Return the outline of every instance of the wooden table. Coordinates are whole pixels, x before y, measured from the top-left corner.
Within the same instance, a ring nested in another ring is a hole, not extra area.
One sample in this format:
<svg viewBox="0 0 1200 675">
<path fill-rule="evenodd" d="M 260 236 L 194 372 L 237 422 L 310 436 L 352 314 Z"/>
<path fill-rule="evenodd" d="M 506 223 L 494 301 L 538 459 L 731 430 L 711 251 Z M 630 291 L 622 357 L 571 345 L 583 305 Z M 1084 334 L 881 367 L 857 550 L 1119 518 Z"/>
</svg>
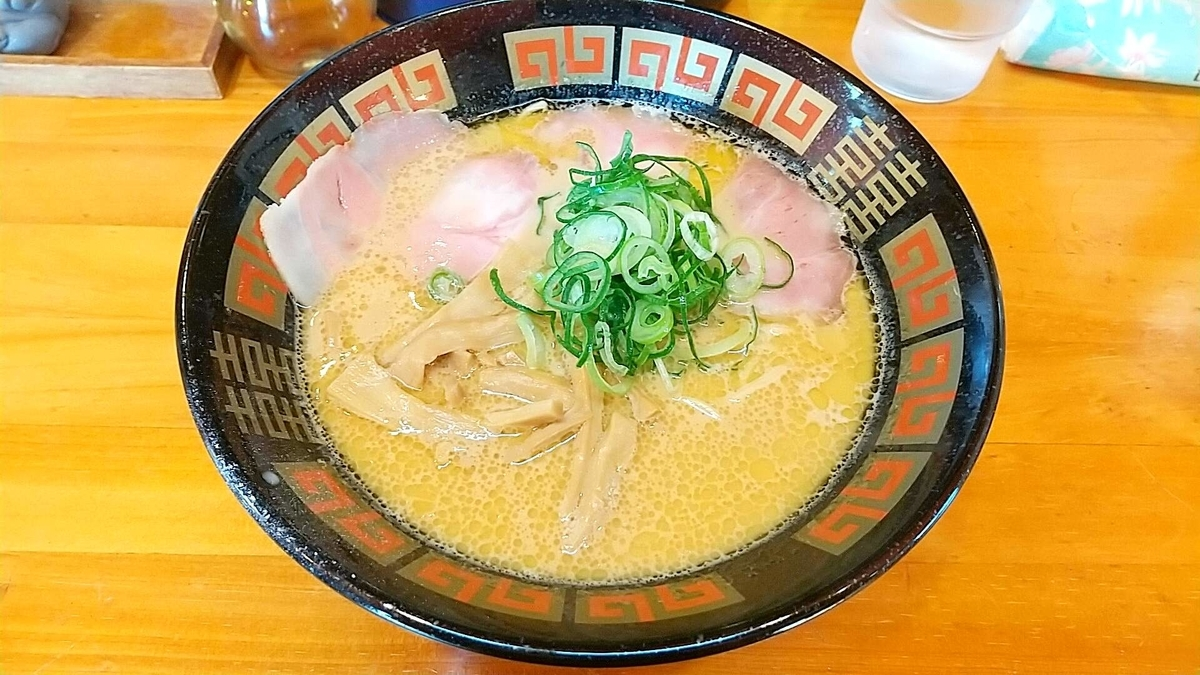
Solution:
<svg viewBox="0 0 1200 675">
<path fill-rule="evenodd" d="M 980 89 L 962 101 L 936 106 L 897 103 L 934 144 L 963 184 L 992 242 L 1004 288 L 1009 332 L 1004 392 L 990 440 L 958 501 L 928 537 L 887 575 L 832 612 L 784 636 L 725 655 L 656 670 L 665 673 L 1188 673 L 1200 673 L 1200 167 L 1200 91 L 1045 73 L 997 63 Z M 210 102 L 14 99 L 0 100 L 0 673 L 391 673 L 411 675 L 542 673 L 544 669 L 481 657 L 417 638 L 368 614 L 327 588 L 286 557 L 245 514 L 211 465 L 188 413 L 179 381 L 172 324 L 175 278 L 183 239 L 203 187 L 235 137 L 280 88 L 243 66 L 227 100 Z M 740 0 L 728 9 L 791 35 L 849 67 L 856 3 L 785 0 Z"/>
</svg>

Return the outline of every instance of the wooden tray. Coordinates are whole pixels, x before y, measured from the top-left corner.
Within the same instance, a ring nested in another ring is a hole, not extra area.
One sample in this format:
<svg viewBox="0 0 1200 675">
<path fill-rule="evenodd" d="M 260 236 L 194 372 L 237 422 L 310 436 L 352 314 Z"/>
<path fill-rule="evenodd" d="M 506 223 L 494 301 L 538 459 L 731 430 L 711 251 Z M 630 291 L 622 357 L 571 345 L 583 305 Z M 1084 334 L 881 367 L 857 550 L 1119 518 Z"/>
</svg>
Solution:
<svg viewBox="0 0 1200 675">
<path fill-rule="evenodd" d="M 69 24 L 56 54 L 48 56 L 0 55 L 0 94 L 91 97 L 220 99 L 238 50 L 225 36 L 210 0 L 73 0 Z"/>
</svg>

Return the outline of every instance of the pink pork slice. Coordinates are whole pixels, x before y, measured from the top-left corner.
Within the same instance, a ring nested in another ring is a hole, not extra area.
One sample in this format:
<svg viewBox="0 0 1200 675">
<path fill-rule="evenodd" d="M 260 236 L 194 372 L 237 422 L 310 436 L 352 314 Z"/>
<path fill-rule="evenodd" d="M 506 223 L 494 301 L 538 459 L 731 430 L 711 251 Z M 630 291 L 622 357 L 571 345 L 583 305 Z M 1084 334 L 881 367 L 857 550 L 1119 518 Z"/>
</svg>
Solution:
<svg viewBox="0 0 1200 675">
<path fill-rule="evenodd" d="M 555 113 L 534 128 L 534 135 L 545 142 L 559 144 L 570 141 L 584 140 L 590 131 L 593 146 L 599 157 L 606 165 L 620 150 L 626 130 L 632 132 L 634 153 L 682 156 L 690 141 L 689 135 L 674 126 L 666 113 L 621 107 L 586 106 Z M 585 153 L 581 157 L 587 160 L 586 168 L 592 168 L 590 156 Z"/>
<path fill-rule="evenodd" d="M 411 268 L 417 279 L 427 279 L 436 268 L 444 266 L 468 280 L 479 274 L 495 259 L 501 248 L 523 228 L 533 226 L 537 219 L 538 162 L 533 156 L 522 152 L 510 152 L 467 159 L 452 169 L 427 207 L 411 228 L 407 256 Z"/>
<path fill-rule="evenodd" d="M 269 207 L 260 219 L 268 251 L 297 302 L 306 305 L 314 304 L 333 279 L 357 255 L 371 230 L 380 222 L 390 173 L 428 147 L 445 139 L 462 127 L 437 112 L 426 111 L 407 114 L 387 114 L 373 118 L 354 132 L 348 144 L 332 148 L 310 166 L 306 176 L 279 204 Z"/>
<path fill-rule="evenodd" d="M 735 174 L 714 200 L 715 213 L 728 228 L 753 236 L 768 238 L 780 245 L 794 258 L 795 276 L 780 290 L 761 290 L 753 300 L 756 310 L 767 317 L 803 313 L 838 314 L 842 311 L 844 290 L 855 269 L 855 256 L 842 245 L 837 229 L 838 215 L 836 208 L 812 195 L 803 184 L 764 160 L 749 155 L 740 164 Z M 767 282 L 778 282 L 787 276 L 788 262 L 768 245 L 764 250 L 767 258 L 766 277 Z"/>
</svg>

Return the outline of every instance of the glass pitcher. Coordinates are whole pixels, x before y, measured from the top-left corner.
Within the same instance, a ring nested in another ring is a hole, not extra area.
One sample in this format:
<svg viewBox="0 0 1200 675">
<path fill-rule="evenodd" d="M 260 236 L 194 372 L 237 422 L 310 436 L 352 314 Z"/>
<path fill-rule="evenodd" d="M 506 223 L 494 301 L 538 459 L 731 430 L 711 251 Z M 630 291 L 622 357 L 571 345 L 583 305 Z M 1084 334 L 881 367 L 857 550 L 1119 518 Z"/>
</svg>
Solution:
<svg viewBox="0 0 1200 675">
<path fill-rule="evenodd" d="M 319 63 L 334 52 L 371 32 L 376 26 L 376 0 L 213 0 L 226 32 L 247 54 L 258 69 L 268 75 L 292 77 L 298 76 Z"/>
</svg>

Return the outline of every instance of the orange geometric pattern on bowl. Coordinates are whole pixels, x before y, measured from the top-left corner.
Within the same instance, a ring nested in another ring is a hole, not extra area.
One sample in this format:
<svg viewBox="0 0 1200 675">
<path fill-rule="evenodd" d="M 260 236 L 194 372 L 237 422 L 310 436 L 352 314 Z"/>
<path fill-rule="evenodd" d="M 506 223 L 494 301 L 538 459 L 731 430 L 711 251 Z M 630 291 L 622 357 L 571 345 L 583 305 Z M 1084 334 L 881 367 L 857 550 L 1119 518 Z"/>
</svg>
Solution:
<svg viewBox="0 0 1200 675">
<path fill-rule="evenodd" d="M 898 386 L 879 443 L 887 445 L 906 445 L 939 442 L 948 421 L 959 386 L 964 349 L 962 327 L 902 348 Z"/>
<path fill-rule="evenodd" d="M 330 107 L 322 112 L 308 124 L 284 150 L 272 165 L 261 184 L 260 189 L 273 200 L 278 201 L 288 194 L 305 176 L 312 163 L 334 146 L 346 143 L 350 136 L 351 130 L 334 107 Z"/>
<path fill-rule="evenodd" d="M 227 267 L 224 303 L 227 308 L 281 330 L 284 326 L 288 289 L 268 253 L 263 237 L 259 220 L 266 209 L 266 205 L 256 198 L 252 198 L 240 224 Z"/>
<path fill-rule="evenodd" d="M 837 105 L 811 87 L 785 72 L 745 54 L 739 54 L 720 105 L 722 109 L 750 122 L 783 142 L 797 153 L 803 153 L 813 141 L 837 109 Z"/>
<path fill-rule="evenodd" d="M 902 339 L 920 335 L 963 318 L 962 300 L 955 267 L 941 229 L 933 215 L 929 214 L 880 247 L 880 255 L 888 271 L 897 301 Z"/>
<path fill-rule="evenodd" d="M 692 99 L 707 104 L 713 104 L 733 53 L 728 48 L 686 36 L 646 29 L 623 28 L 621 60 L 618 72 L 618 82 L 623 85 L 659 91 Z"/>
<path fill-rule="evenodd" d="M 506 33 L 504 37 L 513 85 L 517 91 L 568 84 L 610 84 L 612 80 L 612 60 L 615 38 L 615 28 L 611 26 L 578 25 L 537 28 Z"/>
<path fill-rule="evenodd" d="M 404 578 L 439 594 L 467 604 L 501 613 L 547 621 L 560 621 L 562 617 L 564 589 L 539 586 L 465 567 L 437 553 L 430 552 L 400 569 L 399 574 Z"/>
<path fill-rule="evenodd" d="M 380 514 L 360 499 L 357 495 L 336 473 L 331 466 L 315 462 L 276 463 L 274 469 L 311 512 L 337 533 L 346 542 L 383 566 L 390 565 L 418 548 L 419 544 L 397 529 Z"/>
<path fill-rule="evenodd" d="M 679 581 L 663 583 L 655 586 L 625 589 L 618 591 L 579 591 L 576 598 L 576 622 L 585 624 L 636 623 L 665 620 L 710 611 L 742 602 L 744 598 L 728 582 L 718 575 L 711 574 Z"/>
<path fill-rule="evenodd" d="M 835 555 L 841 555 L 879 524 L 912 486 L 929 460 L 931 452 L 878 452 L 869 455 L 850 482 L 833 501 L 793 535 L 795 539 Z"/>
<path fill-rule="evenodd" d="M 450 110 L 457 106 L 457 99 L 439 50 L 433 50 L 410 59 L 380 73 L 353 89 L 338 101 L 355 124 L 360 125 L 377 115 L 389 112 L 410 112 L 426 109 L 442 111 Z"/>
</svg>

